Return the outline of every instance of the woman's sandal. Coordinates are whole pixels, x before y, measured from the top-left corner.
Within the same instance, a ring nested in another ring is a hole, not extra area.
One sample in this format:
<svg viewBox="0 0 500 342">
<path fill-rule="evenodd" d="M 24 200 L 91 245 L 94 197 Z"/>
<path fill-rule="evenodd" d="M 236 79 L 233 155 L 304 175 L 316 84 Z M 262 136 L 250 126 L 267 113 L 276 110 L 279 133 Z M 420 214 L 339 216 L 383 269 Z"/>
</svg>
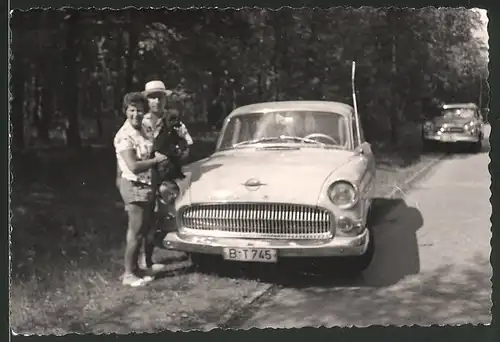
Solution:
<svg viewBox="0 0 500 342">
<path fill-rule="evenodd" d="M 122 280 L 122 284 L 128 286 L 135 287 L 139 287 L 144 286 L 150 282 L 154 280 L 154 278 L 150 276 L 139 277 L 133 274 L 128 274 L 130 275 L 123 275 Z"/>
</svg>

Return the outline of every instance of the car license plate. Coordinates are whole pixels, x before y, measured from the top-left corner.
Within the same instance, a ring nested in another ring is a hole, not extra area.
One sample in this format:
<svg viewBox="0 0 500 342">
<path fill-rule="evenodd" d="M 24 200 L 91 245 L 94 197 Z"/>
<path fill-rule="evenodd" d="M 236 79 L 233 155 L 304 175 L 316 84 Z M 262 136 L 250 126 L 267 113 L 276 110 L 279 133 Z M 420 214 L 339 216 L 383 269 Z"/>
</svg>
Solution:
<svg viewBox="0 0 500 342">
<path fill-rule="evenodd" d="M 447 134 L 443 134 L 442 136 L 441 134 L 441 141 L 445 142 L 449 142 L 452 141 L 452 136 Z"/>
<path fill-rule="evenodd" d="M 272 249 L 240 248 L 224 248 L 223 252 L 223 256 L 225 260 L 241 261 L 260 262 L 277 262 L 277 251 Z"/>
</svg>

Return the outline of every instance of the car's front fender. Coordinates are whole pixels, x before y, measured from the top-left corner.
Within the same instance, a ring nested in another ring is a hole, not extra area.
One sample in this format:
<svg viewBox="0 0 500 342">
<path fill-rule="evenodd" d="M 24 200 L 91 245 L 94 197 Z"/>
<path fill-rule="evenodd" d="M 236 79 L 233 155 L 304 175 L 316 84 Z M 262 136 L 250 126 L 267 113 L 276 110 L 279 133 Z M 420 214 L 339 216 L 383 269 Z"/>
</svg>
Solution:
<svg viewBox="0 0 500 342">
<path fill-rule="evenodd" d="M 331 174 L 324 183 L 318 198 L 318 205 L 327 208 L 333 212 L 336 217 L 342 216 L 350 218 L 355 221 L 361 221 L 364 226 L 367 220 L 368 210 L 371 204 L 374 191 L 375 179 L 375 168 L 373 167 L 372 156 L 365 156 L 361 155 L 353 158 L 350 162 Z M 334 205 L 331 201 L 328 195 L 328 189 L 333 183 L 339 181 L 347 181 L 353 184 L 357 190 L 359 199 L 354 207 L 347 209 L 342 209 Z"/>
</svg>

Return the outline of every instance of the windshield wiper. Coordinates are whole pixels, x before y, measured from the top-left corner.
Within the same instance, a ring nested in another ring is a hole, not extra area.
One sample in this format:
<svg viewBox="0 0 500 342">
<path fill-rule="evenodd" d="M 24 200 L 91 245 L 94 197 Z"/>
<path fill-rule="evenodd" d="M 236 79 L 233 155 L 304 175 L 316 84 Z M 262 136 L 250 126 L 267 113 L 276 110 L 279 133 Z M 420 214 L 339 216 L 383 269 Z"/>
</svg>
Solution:
<svg viewBox="0 0 500 342">
<path fill-rule="evenodd" d="M 292 140 L 308 143 L 318 144 L 324 147 L 327 145 L 323 143 L 312 139 L 305 138 L 293 136 L 280 136 L 280 139 L 285 140 Z"/>
<path fill-rule="evenodd" d="M 285 140 L 292 140 L 299 141 L 305 143 L 311 143 L 320 145 L 325 148 L 326 144 L 320 142 L 312 139 L 303 138 L 294 136 L 287 136 L 281 135 L 283 136 L 275 137 L 266 137 L 252 140 L 244 141 L 234 144 L 233 147 L 238 147 L 238 146 L 254 144 L 264 142 L 274 141 Z"/>
<path fill-rule="evenodd" d="M 232 145 L 232 147 L 238 147 L 238 146 L 254 144 L 262 142 L 273 141 L 280 140 L 280 138 L 278 137 L 265 137 L 261 138 L 250 140 L 240 142 Z"/>
</svg>

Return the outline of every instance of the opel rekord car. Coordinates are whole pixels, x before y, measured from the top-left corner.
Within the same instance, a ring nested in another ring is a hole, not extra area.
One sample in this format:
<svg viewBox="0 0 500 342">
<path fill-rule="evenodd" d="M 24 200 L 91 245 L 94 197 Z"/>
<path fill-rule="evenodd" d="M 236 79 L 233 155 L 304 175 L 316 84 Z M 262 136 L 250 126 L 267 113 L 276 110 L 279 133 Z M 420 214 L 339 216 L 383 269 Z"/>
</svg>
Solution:
<svg viewBox="0 0 500 342">
<path fill-rule="evenodd" d="M 440 115 L 424 123 L 422 129 L 422 136 L 424 149 L 429 150 L 433 148 L 436 143 L 456 143 L 469 145 L 474 152 L 479 152 L 482 147 L 484 122 L 479 109 L 474 103 L 457 103 L 455 104 L 447 104 L 442 106 Z"/>
<path fill-rule="evenodd" d="M 352 271 L 361 272 L 369 266 L 374 250 L 374 242 L 370 224 L 370 211 L 374 187 L 375 163 L 370 144 L 363 140 L 363 131 L 354 108 L 345 103 L 322 101 L 283 101 L 248 105 L 235 109 L 225 120 L 218 139 L 215 152 L 209 157 L 189 165 L 186 169 L 187 177 L 181 186 L 183 190 L 176 204 L 177 214 L 177 229 L 167 234 L 164 240 L 165 248 L 191 253 L 193 261 L 202 261 L 206 254 L 218 255 L 227 260 L 239 262 L 264 262 L 275 263 L 285 258 L 313 257 L 343 259 Z"/>
</svg>

